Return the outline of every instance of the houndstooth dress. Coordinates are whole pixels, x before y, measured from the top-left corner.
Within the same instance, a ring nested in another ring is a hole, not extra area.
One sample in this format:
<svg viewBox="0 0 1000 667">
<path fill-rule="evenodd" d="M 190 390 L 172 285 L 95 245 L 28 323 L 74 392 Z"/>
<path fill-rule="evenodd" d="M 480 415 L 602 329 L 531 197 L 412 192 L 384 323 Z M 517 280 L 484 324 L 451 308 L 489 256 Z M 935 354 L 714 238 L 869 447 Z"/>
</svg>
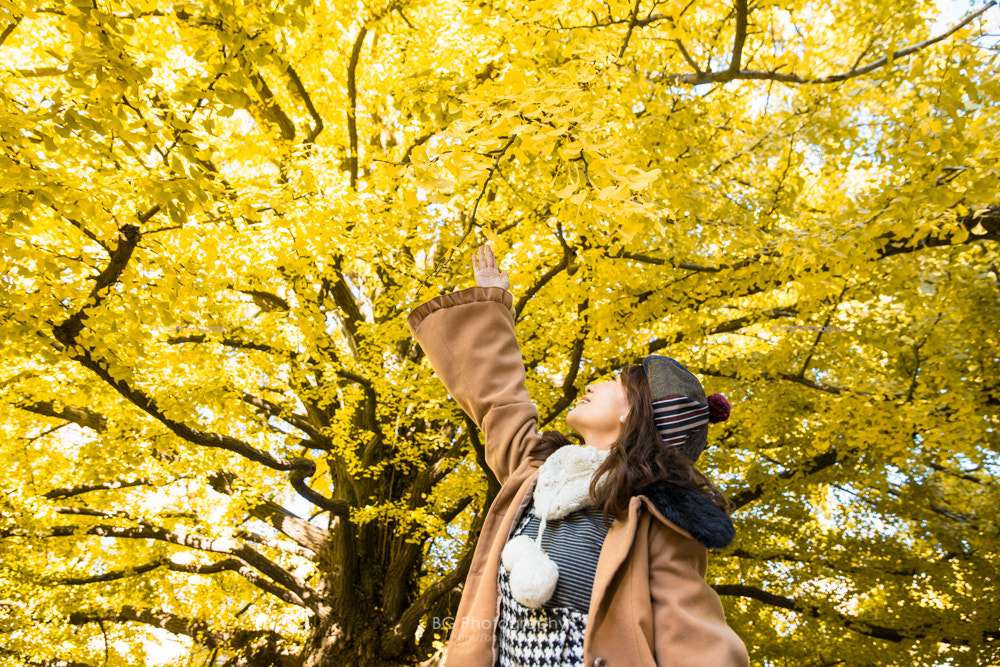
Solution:
<svg viewBox="0 0 1000 667">
<path fill-rule="evenodd" d="M 540 545 L 559 568 L 559 577 L 552 598 L 539 609 L 528 608 L 515 600 L 511 593 L 509 572 L 501 565 L 499 574 L 500 612 L 498 627 L 498 640 L 500 648 L 498 667 L 582 667 L 584 663 L 583 644 L 594 576 L 601 547 L 609 529 L 599 509 L 592 507 L 578 510 L 561 519 L 548 522 Z M 524 533 L 536 539 L 540 521 L 530 504 L 511 538 Z"/>
</svg>

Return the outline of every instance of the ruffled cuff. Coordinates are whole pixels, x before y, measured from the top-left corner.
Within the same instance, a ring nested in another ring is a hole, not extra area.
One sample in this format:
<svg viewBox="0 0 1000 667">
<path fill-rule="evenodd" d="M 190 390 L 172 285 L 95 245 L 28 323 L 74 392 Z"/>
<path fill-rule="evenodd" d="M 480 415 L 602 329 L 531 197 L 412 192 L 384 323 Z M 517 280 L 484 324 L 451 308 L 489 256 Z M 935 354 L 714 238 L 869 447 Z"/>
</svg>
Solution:
<svg viewBox="0 0 1000 667">
<path fill-rule="evenodd" d="M 436 297 L 412 310 L 406 321 L 413 332 L 426 317 L 437 310 L 471 303 L 495 301 L 503 305 L 509 312 L 513 321 L 515 314 L 513 307 L 513 296 L 509 291 L 499 287 L 481 287 L 477 286 Z"/>
</svg>

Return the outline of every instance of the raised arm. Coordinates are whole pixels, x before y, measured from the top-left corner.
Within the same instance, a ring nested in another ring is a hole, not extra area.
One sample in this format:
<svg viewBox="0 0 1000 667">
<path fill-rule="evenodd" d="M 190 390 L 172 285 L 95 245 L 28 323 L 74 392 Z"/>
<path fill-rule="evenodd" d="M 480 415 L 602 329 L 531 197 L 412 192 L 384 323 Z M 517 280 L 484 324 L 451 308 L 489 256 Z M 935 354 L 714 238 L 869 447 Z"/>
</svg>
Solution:
<svg viewBox="0 0 1000 667">
<path fill-rule="evenodd" d="M 500 272 L 489 246 L 480 249 L 473 265 L 478 286 L 441 296 L 419 306 L 408 316 L 407 323 L 441 381 L 451 395 L 484 433 L 487 463 L 502 484 L 529 455 L 537 441 L 537 410 L 530 400 L 525 384 L 525 372 L 520 349 L 515 336 L 513 302 L 507 272 Z"/>
</svg>

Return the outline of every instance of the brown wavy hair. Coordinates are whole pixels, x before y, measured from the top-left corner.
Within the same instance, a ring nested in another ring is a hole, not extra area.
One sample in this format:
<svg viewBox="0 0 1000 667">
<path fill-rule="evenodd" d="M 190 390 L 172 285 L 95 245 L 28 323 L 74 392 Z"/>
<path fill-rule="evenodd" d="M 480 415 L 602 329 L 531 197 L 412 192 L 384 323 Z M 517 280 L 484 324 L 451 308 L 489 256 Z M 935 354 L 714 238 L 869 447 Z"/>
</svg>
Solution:
<svg viewBox="0 0 1000 667">
<path fill-rule="evenodd" d="M 722 492 L 681 453 L 679 448 L 664 446 L 655 424 L 651 395 L 645 372 L 641 365 L 630 365 L 621 370 L 620 377 L 630 408 L 619 438 L 612 444 L 608 456 L 595 473 L 591 486 L 591 495 L 597 499 L 605 518 L 623 516 L 631 499 L 640 489 L 661 482 L 666 482 L 695 490 L 721 509 L 730 513 L 732 505 Z M 577 434 L 566 435 L 555 431 L 548 431 L 543 433 L 531 456 L 536 460 L 543 461 L 560 447 L 583 442 Z M 599 493 L 597 483 L 605 476 L 606 481 Z"/>
</svg>

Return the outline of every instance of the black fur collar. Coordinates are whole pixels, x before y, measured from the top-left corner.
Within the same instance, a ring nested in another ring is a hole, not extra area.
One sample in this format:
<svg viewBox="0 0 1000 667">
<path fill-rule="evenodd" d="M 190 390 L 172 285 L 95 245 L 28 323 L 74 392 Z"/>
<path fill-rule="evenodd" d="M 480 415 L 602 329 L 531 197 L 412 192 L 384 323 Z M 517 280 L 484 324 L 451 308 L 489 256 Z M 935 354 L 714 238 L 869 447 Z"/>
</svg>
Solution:
<svg viewBox="0 0 1000 667">
<path fill-rule="evenodd" d="M 735 537 L 735 529 L 729 516 L 697 491 L 666 482 L 661 482 L 638 490 L 637 495 L 645 495 L 663 515 L 667 519 L 688 532 L 700 543 L 707 548 L 716 549 L 728 546 Z"/>
</svg>

